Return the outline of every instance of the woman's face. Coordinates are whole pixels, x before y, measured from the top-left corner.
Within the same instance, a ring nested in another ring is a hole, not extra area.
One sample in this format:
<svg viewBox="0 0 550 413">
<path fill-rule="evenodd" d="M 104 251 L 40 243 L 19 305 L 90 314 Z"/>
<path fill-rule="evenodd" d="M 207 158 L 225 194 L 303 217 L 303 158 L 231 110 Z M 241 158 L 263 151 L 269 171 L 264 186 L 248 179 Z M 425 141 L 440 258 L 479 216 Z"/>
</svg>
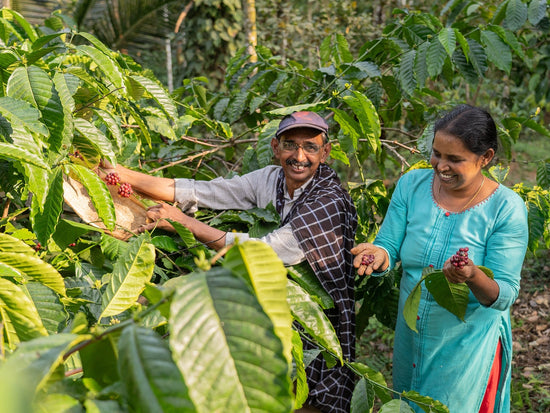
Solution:
<svg viewBox="0 0 550 413">
<path fill-rule="evenodd" d="M 467 189 L 471 184 L 479 185 L 479 177 L 481 173 L 481 169 L 488 164 L 494 155 L 494 149 L 489 149 L 484 155 L 478 155 L 470 151 L 459 138 L 441 131 L 438 131 L 435 135 L 432 147 L 430 162 L 434 169 L 437 177 L 439 178 L 441 186 L 449 190 L 454 190 Z"/>
</svg>

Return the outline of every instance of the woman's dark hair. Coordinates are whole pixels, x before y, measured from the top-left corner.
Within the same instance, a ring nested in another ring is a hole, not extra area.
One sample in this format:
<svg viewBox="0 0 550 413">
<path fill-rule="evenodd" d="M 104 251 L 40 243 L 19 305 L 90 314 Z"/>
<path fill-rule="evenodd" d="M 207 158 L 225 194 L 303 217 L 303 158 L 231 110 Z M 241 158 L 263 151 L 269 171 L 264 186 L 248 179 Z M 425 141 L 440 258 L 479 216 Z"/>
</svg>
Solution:
<svg viewBox="0 0 550 413">
<path fill-rule="evenodd" d="M 456 107 L 446 114 L 435 123 L 434 128 L 434 136 L 439 131 L 452 135 L 460 139 L 469 150 L 477 155 L 483 155 L 488 149 L 492 148 L 496 154 L 498 147 L 497 130 L 494 120 L 486 110 L 465 104 Z"/>
</svg>

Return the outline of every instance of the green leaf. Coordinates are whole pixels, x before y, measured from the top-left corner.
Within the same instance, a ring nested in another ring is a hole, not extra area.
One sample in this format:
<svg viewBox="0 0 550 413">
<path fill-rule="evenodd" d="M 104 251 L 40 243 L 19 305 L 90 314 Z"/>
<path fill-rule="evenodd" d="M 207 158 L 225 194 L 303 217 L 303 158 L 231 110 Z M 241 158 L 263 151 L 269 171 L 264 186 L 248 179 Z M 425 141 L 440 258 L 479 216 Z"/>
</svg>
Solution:
<svg viewBox="0 0 550 413">
<path fill-rule="evenodd" d="M 39 37 L 37 33 L 30 23 L 26 20 L 24 16 L 16 11 L 12 10 L 8 8 L 4 8 L 3 12 L 11 14 L 13 18 L 14 18 L 24 31 L 30 41 L 33 42 Z"/>
<path fill-rule="evenodd" d="M 296 111 L 316 111 L 325 108 L 330 102 L 330 100 L 326 100 L 315 103 L 301 104 L 272 110 L 265 113 L 268 115 L 281 116 L 285 116 L 291 114 Z"/>
<path fill-rule="evenodd" d="M 339 125 L 342 133 L 338 134 L 338 139 L 342 150 L 347 154 L 351 156 L 356 152 L 359 140 L 362 132 L 359 123 L 343 110 L 335 108 L 331 108 L 334 114 L 334 119 Z"/>
<path fill-rule="evenodd" d="M 425 283 L 428 290 L 433 296 L 435 300 L 439 305 L 458 317 L 460 320 L 465 321 L 464 318 L 467 308 L 470 289 L 465 283 L 452 283 L 448 281 L 442 271 L 435 271 L 426 278 Z"/>
<path fill-rule="evenodd" d="M 309 392 L 309 388 L 307 382 L 307 378 L 305 368 L 303 348 L 303 343 L 299 334 L 296 330 L 292 330 L 292 352 L 295 368 L 295 404 L 294 408 L 296 409 L 301 408 L 307 399 Z"/>
<path fill-rule="evenodd" d="M 189 397 L 187 388 L 180 372 L 172 359 L 170 350 L 166 342 L 162 339 L 152 330 L 138 327 L 133 324 L 123 329 L 118 344 L 118 351 L 119 357 L 118 362 L 119 374 L 125 389 L 130 408 L 134 411 L 163 412 L 196 412 L 195 408 Z"/>
<path fill-rule="evenodd" d="M 374 392 L 373 385 L 364 378 L 361 378 L 356 384 L 353 393 L 351 401 L 351 413 L 359 413 L 370 412 L 373 407 L 374 403 Z"/>
<path fill-rule="evenodd" d="M 508 0 L 506 7 L 506 13 L 505 18 L 503 23 L 506 28 L 512 31 L 516 31 L 520 29 L 525 23 L 527 19 L 528 12 L 527 5 L 521 0 Z"/>
<path fill-rule="evenodd" d="M 489 61 L 493 62 L 495 66 L 509 74 L 511 69 L 512 61 L 512 56 L 510 48 L 502 41 L 500 39 L 498 35 L 494 32 L 485 30 L 481 34 L 481 41 L 485 44 L 486 48 L 487 57 Z"/>
<path fill-rule="evenodd" d="M 215 266 L 207 273 L 193 273 L 180 279 L 171 306 L 170 324 L 171 328 L 170 341 L 173 357 L 183 376 L 198 412 L 210 412 L 219 411 L 232 412 L 263 411 L 273 413 L 290 411 L 292 407 L 291 385 L 288 366 L 281 343 L 270 320 L 244 281 L 236 277 L 227 269 Z"/>
<path fill-rule="evenodd" d="M 284 352 L 290 366 L 292 359 L 291 353 L 292 319 L 289 306 L 286 300 L 287 294 L 287 271 L 282 262 L 273 249 L 264 242 L 254 240 L 250 240 L 243 243 L 237 243 L 226 253 L 223 265 L 251 285 L 261 306 L 274 325 L 275 332 L 283 344 Z"/>
<path fill-rule="evenodd" d="M 39 242 L 46 245 L 48 239 L 54 231 L 63 208 L 63 172 L 61 168 L 57 168 L 52 175 L 50 180 L 49 189 L 46 195 L 45 202 L 41 203 L 37 197 L 33 197 L 32 201 L 30 218 L 33 226 L 33 229 L 37 236 Z"/>
<path fill-rule="evenodd" d="M 112 145 L 108 138 L 104 135 L 102 131 L 86 120 L 82 118 L 75 118 L 74 123 L 75 129 L 104 157 L 108 159 L 111 163 L 116 165 L 117 161 Z"/>
<path fill-rule="evenodd" d="M 40 120 L 41 114 L 39 110 L 27 102 L 19 99 L 15 99 L 9 96 L 2 96 L 0 99 L 0 113 L 13 124 L 22 126 L 32 132 L 45 136 L 49 136 L 49 131 L 45 125 Z"/>
<path fill-rule="evenodd" d="M 474 40 L 470 38 L 467 39 L 469 45 L 470 51 L 468 58 L 472 65 L 480 76 L 483 76 L 487 69 L 487 56 L 482 46 Z"/>
<path fill-rule="evenodd" d="M 408 327 L 413 331 L 418 332 L 416 325 L 417 318 L 418 314 L 418 309 L 420 301 L 421 295 L 421 282 L 426 278 L 425 274 L 421 279 L 415 286 L 407 298 L 404 305 L 403 312 L 404 319 Z"/>
<path fill-rule="evenodd" d="M 24 100 L 41 111 L 41 119 L 49 131 L 49 137 L 48 144 L 51 151 L 56 152 L 60 150 L 63 140 L 66 120 L 62 104 L 53 82 L 44 70 L 36 66 L 31 66 L 27 67 L 19 67 L 15 69 L 9 78 L 6 91 L 7 95 L 19 100 Z"/>
<path fill-rule="evenodd" d="M 191 231 L 179 222 L 174 221 L 170 220 L 170 222 L 185 245 L 186 247 L 193 255 L 198 256 L 205 250 L 205 246 L 197 241 L 195 237 Z"/>
<path fill-rule="evenodd" d="M 77 176 L 78 180 L 86 189 L 98 214 L 99 217 L 103 222 L 106 228 L 110 230 L 114 230 L 116 223 L 116 215 L 114 205 L 110 193 L 105 184 L 98 176 L 87 168 L 83 166 L 74 163 L 70 164 L 70 168 Z"/>
<path fill-rule="evenodd" d="M 414 410 L 408 405 L 406 401 L 399 399 L 395 399 L 386 403 L 380 408 L 379 413 L 414 413 Z"/>
<path fill-rule="evenodd" d="M 62 277 L 56 269 L 48 263 L 43 261 L 35 255 L 28 254 L 25 249 L 21 247 L 22 242 L 8 235 L 2 235 L 2 237 L 10 237 L 13 241 L 13 248 L 7 247 L 0 254 L 0 262 L 15 271 L 28 280 L 38 281 L 44 284 L 61 295 L 65 296 L 65 286 Z"/>
<path fill-rule="evenodd" d="M 119 150 L 124 147 L 125 143 L 123 133 L 120 127 L 120 120 L 115 119 L 114 114 L 108 111 L 102 110 L 98 108 L 93 108 L 94 111 L 101 121 L 107 128 L 115 142 L 117 147 Z"/>
<path fill-rule="evenodd" d="M 446 51 L 442 44 L 438 40 L 434 39 L 430 44 L 427 50 L 426 56 L 428 73 L 430 77 L 434 77 L 438 76 L 441 72 L 447 55 Z"/>
<path fill-rule="evenodd" d="M 414 68 L 416 55 L 416 52 L 413 48 L 404 54 L 401 59 L 398 70 L 398 78 L 402 88 L 408 95 L 412 95 L 417 85 L 414 72 Z"/>
<path fill-rule="evenodd" d="M 21 288 L 7 279 L 0 277 L 0 306 L 9 319 L 3 319 L 3 323 L 11 323 L 20 341 L 27 341 L 40 336 L 47 336 L 48 332 L 45 328 L 34 304 L 28 297 Z M 0 254 L 0 260 L 2 260 L 2 254 Z"/>
<path fill-rule="evenodd" d="M 122 71 L 116 60 L 109 55 L 113 52 L 108 52 L 86 45 L 80 45 L 75 47 L 79 52 L 89 56 L 96 64 L 99 70 L 101 70 L 112 85 L 109 89 L 112 90 L 112 86 L 119 92 L 125 93 L 126 91 L 123 78 Z"/>
<path fill-rule="evenodd" d="M 342 34 L 338 33 L 336 35 L 336 47 L 335 52 L 339 53 L 337 61 L 340 63 L 349 63 L 353 61 L 353 57 L 349 49 L 349 45 L 346 38 Z"/>
<path fill-rule="evenodd" d="M 117 341 L 118 337 L 113 334 L 110 334 L 98 340 L 96 339 L 79 350 L 79 355 L 81 360 L 84 378 L 94 380 L 100 387 L 105 387 L 119 381 L 120 377 L 118 372 Z"/>
<path fill-rule="evenodd" d="M 126 251 L 117 260 L 114 264 L 112 276 L 110 281 L 102 297 L 102 311 L 99 319 L 106 317 L 118 315 L 132 306 L 137 300 L 139 296 L 144 289 L 146 283 L 150 281 L 153 273 L 155 257 L 155 250 L 147 234 L 143 234 L 138 237 L 132 238 Z"/>
<path fill-rule="evenodd" d="M 456 29 L 448 27 L 442 28 L 438 35 L 438 39 L 439 41 L 446 51 L 449 57 L 453 57 L 452 56 L 456 47 Z"/>
<path fill-rule="evenodd" d="M 271 145 L 271 139 L 275 136 L 280 120 L 272 120 L 265 124 L 262 128 L 258 136 L 258 141 L 256 146 L 256 150 L 259 167 L 261 168 L 271 164 L 273 157 L 273 153 Z"/>
<path fill-rule="evenodd" d="M 357 362 L 353 362 L 349 364 L 365 379 L 369 382 L 373 384 L 374 391 L 383 403 L 385 403 L 391 400 L 392 396 L 387 388 L 387 383 L 382 373 L 362 363 Z"/>
<path fill-rule="evenodd" d="M 130 77 L 132 79 L 140 84 L 151 96 L 154 100 L 170 118 L 174 122 L 178 116 L 176 107 L 174 103 L 162 86 L 158 83 L 146 77 L 137 75 L 134 75 Z"/>
<path fill-rule="evenodd" d="M 400 394 L 404 397 L 414 402 L 423 409 L 426 413 L 449 413 L 449 408 L 439 401 L 427 396 L 422 395 L 415 391 L 404 391 Z"/>
<path fill-rule="evenodd" d="M 59 333 L 66 325 L 69 318 L 68 314 L 58 295 L 52 290 L 43 284 L 36 282 L 28 282 L 25 286 L 36 308 L 44 326 L 50 335 Z"/>
<path fill-rule="evenodd" d="M 314 301 L 305 290 L 292 280 L 288 280 L 287 288 L 288 294 L 287 299 L 294 319 L 300 323 L 304 329 L 314 340 L 337 356 L 340 361 L 343 362 L 342 350 L 337 336 L 333 326 L 321 307 Z"/>
<path fill-rule="evenodd" d="M 538 185 L 547 190 L 549 190 L 550 188 L 550 163 L 542 161 L 538 163 L 537 170 L 536 180 Z"/>
<path fill-rule="evenodd" d="M 380 119 L 377 111 L 370 99 L 361 93 L 354 91 L 352 96 L 346 96 L 343 98 L 346 104 L 350 107 L 357 118 L 361 127 L 361 137 L 367 139 L 371 148 L 374 153 L 378 153 L 381 148 L 380 138 L 381 134 L 381 128 Z"/>
<path fill-rule="evenodd" d="M 287 267 L 288 273 L 291 278 L 306 291 L 309 293 L 310 297 L 324 309 L 334 308 L 334 302 L 330 296 L 323 287 L 313 270 L 307 261 L 303 261 L 302 263 L 292 266 Z"/>
<path fill-rule="evenodd" d="M 528 19 L 530 23 L 534 26 L 538 24 L 546 17 L 547 9 L 547 0 L 530 0 L 528 8 Z"/>
</svg>

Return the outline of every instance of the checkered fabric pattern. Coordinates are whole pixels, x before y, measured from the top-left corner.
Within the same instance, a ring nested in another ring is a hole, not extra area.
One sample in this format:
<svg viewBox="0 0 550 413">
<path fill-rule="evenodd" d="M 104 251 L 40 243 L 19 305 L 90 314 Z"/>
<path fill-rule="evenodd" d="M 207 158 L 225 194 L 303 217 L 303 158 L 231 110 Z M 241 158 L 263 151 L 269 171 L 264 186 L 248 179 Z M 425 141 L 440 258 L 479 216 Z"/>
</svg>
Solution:
<svg viewBox="0 0 550 413">
<path fill-rule="evenodd" d="M 285 218 L 281 225 L 290 223 L 307 260 L 325 289 L 333 299 L 335 307 L 325 311 L 333 325 L 340 341 L 345 359 L 353 362 L 355 354 L 354 268 L 350 251 L 353 246 L 357 222 L 356 211 L 350 196 L 343 188 L 335 172 L 325 164 L 321 164 L 312 180 Z M 308 366 L 306 372 L 308 377 L 309 393 L 307 403 L 318 408 L 325 413 L 347 413 L 350 409 L 350 402 L 355 382 L 354 374 L 345 366 L 339 366 L 329 369 L 321 355 Z M 285 179 L 281 169 L 277 186 L 277 209 L 280 213 L 284 205 L 284 191 Z M 304 349 L 313 348 L 311 343 L 304 341 Z"/>
</svg>

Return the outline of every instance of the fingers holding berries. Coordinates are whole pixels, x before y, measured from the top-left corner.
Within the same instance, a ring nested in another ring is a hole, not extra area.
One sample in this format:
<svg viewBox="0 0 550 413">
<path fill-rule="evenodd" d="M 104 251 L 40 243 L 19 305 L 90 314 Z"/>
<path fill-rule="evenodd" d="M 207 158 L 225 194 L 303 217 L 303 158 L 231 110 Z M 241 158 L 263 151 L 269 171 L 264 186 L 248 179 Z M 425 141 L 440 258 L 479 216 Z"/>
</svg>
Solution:
<svg viewBox="0 0 550 413">
<path fill-rule="evenodd" d="M 372 272 L 380 269 L 385 270 L 389 261 L 385 251 L 381 248 L 369 243 L 362 243 L 351 249 L 351 253 L 355 255 L 354 262 L 354 267 L 357 268 L 357 273 L 360 275 L 370 275 Z"/>
<path fill-rule="evenodd" d="M 469 247 L 463 247 L 456 251 L 456 253 L 448 259 L 444 265 L 443 270 L 444 273 L 449 282 L 456 283 L 460 283 L 464 282 L 473 276 L 475 267 L 475 266 L 468 256 Z"/>
</svg>

